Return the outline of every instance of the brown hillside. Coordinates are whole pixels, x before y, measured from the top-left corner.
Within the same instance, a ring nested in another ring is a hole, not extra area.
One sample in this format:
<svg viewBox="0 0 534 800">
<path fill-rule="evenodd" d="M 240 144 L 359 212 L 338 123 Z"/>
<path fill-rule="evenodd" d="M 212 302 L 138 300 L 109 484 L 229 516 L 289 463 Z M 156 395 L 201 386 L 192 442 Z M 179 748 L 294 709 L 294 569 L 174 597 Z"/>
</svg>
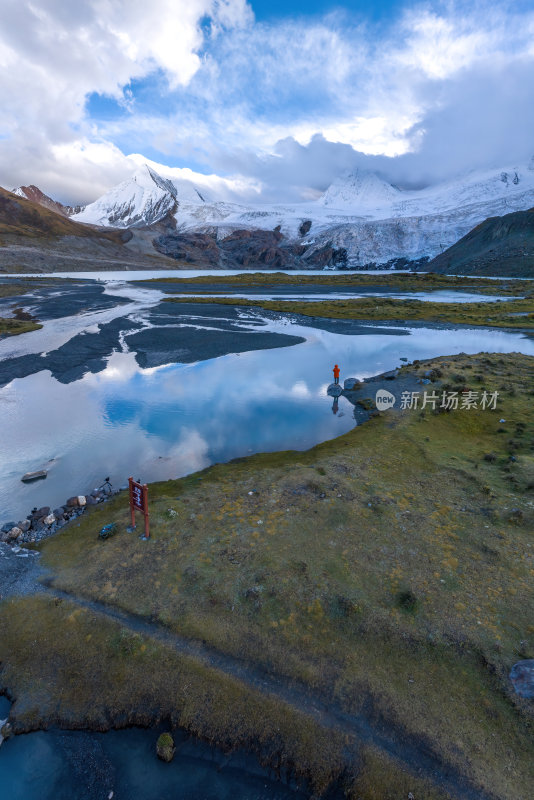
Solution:
<svg viewBox="0 0 534 800">
<path fill-rule="evenodd" d="M 24 236 L 34 238 L 71 236 L 96 239 L 106 239 L 116 244 L 124 244 L 124 231 L 106 231 L 87 225 L 75 222 L 34 202 L 22 198 L 0 187 L 0 236 Z"/>
</svg>

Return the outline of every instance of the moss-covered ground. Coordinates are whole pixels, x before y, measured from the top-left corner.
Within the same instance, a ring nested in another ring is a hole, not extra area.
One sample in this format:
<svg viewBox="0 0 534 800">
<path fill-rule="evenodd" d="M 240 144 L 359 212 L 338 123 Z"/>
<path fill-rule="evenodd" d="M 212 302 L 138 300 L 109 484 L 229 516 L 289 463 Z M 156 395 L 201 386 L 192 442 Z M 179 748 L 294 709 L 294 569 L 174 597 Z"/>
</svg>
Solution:
<svg viewBox="0 0 534 800">
<path fill-rule="evenodd" d="M 184 303 L 201 301 L 235 306 L 258 307 L 269 311 L 300 314 L 306 316 L 339 319 L 406 322 L 414 321 L 447 324 L 457 324 L 473 326 L 530 329 L 534 328 L 534 293 L 532 296 L 493 303 L 484 302 L 474 303 L 435 302 L 423 300 L 396 299 L 385 297 L 360 298 L 344 300 L 317 301 L 271 300 L 257 300 L 245 298 L 224 298 L 215 296 L 191 298 L 167 297 L 164 302 Z"/>
<path fill-rule="evenodd" d="M 508 278 L 496 279 L 448 275 L 433 273 L 406 273 L 391 271 L 384 271 L 377 274 L 362 272 L 355 273 L 331 272 L 310 275 L 276 272 L 245 272 L 234 275 L 222 275 L 212 274 L 186 278 L 166 277 L 150 280 L 155 286 L 159 283 L 175 285 L 177 290 L 183 285 L 192 283 L 209 286 L 217 283 L 236 289 L 242 287 L 267 287 L 283 285 L 300 286 L 304 287 L 317 285 L 343 288 L 348 287 L 386 287 L 401 291 L 426 291 L 444 289 L 464 291 L 477 291 L 490 294 L 516 294 L 534 291 L 532 281 Z"/>
<path fill-rule="evenodd" d="M 534 657 L 534 359 L 525 356 L 481 354 L 440 358 L 402 369 L 420 374 L 432 368 L 435 381 L 427 390 L 500 392 L 496 409 L 388 411 L 337 439 L 307 451 L 257 455 L 150 487 L 151 541 L 145 542 L 126 530 L 129 518 L 125 493 L 95 509 L 42 545 L 43 561 L 50 571 L 52 587 L 141 617 L 291 685 L 303 686 L 328 706 L 365 720 L 372 730 L 429 753 L 491 797 L 527 800 L 534 784 L 533 703 L 515 696 L 507 674 L 516 660 Z M 346 768 L 345 785 L 348 797 L 386 798 L 442 796 L 438 779 L 430 790 L 423 775 L 376 744 L 323 726 L 291 706 L 172 652 L 148 636 L 135 638 L 114 621 L 69 602 L 40 596 L 11 600 L 0 613 L 0 682 L 17 700 L 15 720 L 22 727 L 42 724 L 47 718 L 72 725 L 104 725 L 166 716 L 202 735 L 230 746 L 246 745 L 281 755 L 320 792 Z M 98 540 L 98 528 L 114 520 L 119 533 L 106 541 Z"/>
</svg>

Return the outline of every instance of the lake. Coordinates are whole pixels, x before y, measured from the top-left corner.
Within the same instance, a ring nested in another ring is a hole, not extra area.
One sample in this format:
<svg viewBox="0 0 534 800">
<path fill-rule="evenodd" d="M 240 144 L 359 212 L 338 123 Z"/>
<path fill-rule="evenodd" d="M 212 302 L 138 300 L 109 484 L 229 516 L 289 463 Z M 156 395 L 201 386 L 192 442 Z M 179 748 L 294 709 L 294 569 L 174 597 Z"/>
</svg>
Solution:
<svg viewBox="0 0 534 800">
<path fill-rule="evenodd" d="M 332 401 L 326 394 L 334 363 L 341 366 L 341 377 L 367 377 L 400 365 L 400 358 L 422 359 L 443 354 L 486 351 L 534 353 L 534 341 L 517 332 L 494 330 L 322 320 L 203 303 L 179 304 L 161 303 L 162 291 L 111 280 L 104 285 L 86 281 L 66 289 L 39 291 L 24 301 L 45 322 L 43 330 L 0 341 L 0 406 L 4 428 L 0 446 L 0 521 L 23 519 L 33 506 L 58 506 L 73 494 L 88 493 L 109 475 L 115 488 L 124 484 L 130 475 L 145 482 L 179 477 L 215 463 L 256 452 L 307 448 L 345 432 L 355 425 L 352 406 L 342 397 L 337 415 L 332 413 Z M 47 468 L 48 479 L 31 484 L 20 482 L 23 473 Z"/>
</svg>

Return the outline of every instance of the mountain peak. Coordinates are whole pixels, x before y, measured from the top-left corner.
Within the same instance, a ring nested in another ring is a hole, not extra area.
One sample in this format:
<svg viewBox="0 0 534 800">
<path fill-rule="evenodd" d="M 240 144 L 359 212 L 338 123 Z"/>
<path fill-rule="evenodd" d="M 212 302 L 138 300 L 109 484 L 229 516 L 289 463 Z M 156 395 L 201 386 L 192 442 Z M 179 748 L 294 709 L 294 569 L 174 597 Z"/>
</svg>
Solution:
<svg viewBox="0 0 534 800">
<path fill-rule="evenodd" d="M 86 207 L 74 217 L 77 221 L 99 225 L 123 228 L 149 225 L 161 219 L 175 208 L 177 203 L 177 191 L 172 181 L 165 179 L 145 163 L 135 171 L 132 176 Z"/>
<path fill-rule="evenodd" d="M 36 185 L 31 184 L 27 186 L 21 186 L 13 190 L 13 194 L 38 204 L 65 217 L 69 217 L 69 210 L 59 202 L 54 200 L 39 189 Z"/>
<path fill-rule="evenodd" d="M 322 205 L 337 208 L 349 206 L 357 213 L 387 205 L 397 199 L 402 192 L 375 173 L 367 170 L 356 169 L 342 174 L 334 181 L 318 201 Z"/>
</svg>

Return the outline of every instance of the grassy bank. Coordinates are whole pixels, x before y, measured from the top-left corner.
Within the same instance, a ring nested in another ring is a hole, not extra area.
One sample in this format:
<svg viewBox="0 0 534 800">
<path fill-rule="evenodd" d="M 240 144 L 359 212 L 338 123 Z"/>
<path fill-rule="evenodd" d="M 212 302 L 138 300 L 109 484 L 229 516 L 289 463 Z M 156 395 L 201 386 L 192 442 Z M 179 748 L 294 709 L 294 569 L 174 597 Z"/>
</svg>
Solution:
<svg viewBox="0 0 534 800">
<path fill-rule="evenodd" d="M 40 329 L 43 327 L 41 324 L 31 320 L 23 320 L 11 318 L 4 318 L 0 317 L 0 337 L 5 336 L 10 336 L 19 334 Z"/>
<path fill-rule="evenodd" d="M 208 275 L 191 278 L 177 278 L 173 277 L 153 279 L 151 283 L 175 284 L 178 290 L 181 285 L 191 283 L 209 285 L 217 282 L 233 288 L 246 287 L 262 287 L 283 285 L 300 286 L 317 285 L 343 288 L 348 287 L 387 287 L 404 291 L 425 291 L 443 289 L 470 291 L 492 294 L 514 294 L 534 291 L 533 281 L 505 278 L 496 280 L 492 279 L 443 275 L 435 273 L 403 273 L 385 271 L 378 274 L 372 274 L 361 272 L 353 274 L 325 272 L 319 275 L 305 275 L 280 272 L 264 273 L 245 272 L 235 275 Z"/>
<path fill-rule="evenodd" d="M 357 319 L 373 321 L 396 321 L 400 322 L 421 321 L 476 326 L 529 329 L 534 328 L 534 296 L 526 298 L 495 303 L 439 303 L 427 301 L 391 299 L 386 297 L 360 298 L 352 300 L 312 301 L 275 300 L 269 301 L 237 298 L 203 297 L 192 298 L 167 297 L 164 301 L 181 303 L 194 302 L 207 302 L 234 306 L 257 307 L 271 311 L 300 314 L 306 316 L 339 319 Z"/>
<path fill-rule="evenodd" d="M 128 532 L 127 497 L 120 495 L 42 544 L 44 564 L 52 571 L 52 586 L 139 615 L 272 675 L 289 685 L 294 681 L 333 708 L 363 718 L 373 731 L 428 752 L 493 796 L 508 800 L 527 800 L 531 793 L 534 757 L 532 703 L 514 695 L 508 675 L 514 661 L 534 657 L 534 426 L 531 411 L 534 394 L 534 359 L 523 355 L 482 355 L 439 358 L 402 371 L 436 371 L 428 390 L 499 391 L 496 410 L 386 412 L 339 438 L 306 451 L 258 455 L 149 487 L 152 539 L 146 543 Z M 267 696 L 176 658 L 149 638 L 132 643 L 97 615 L 40 597 L 14 601 L 0 614 L 0 684 L 17 697 L 16 718 L 21 727 L 64 716 L 71 725 L 129 720 L 142 709 L 153 718 L 176 709 L 175 721 L 227 745 L 276 742 L 299 773 L 311 776 L 317 792 L 347 767 L 348 796 L 368 800 L 417 794 L 417 779 L 384 749 L 352 737 L 337 738 L 280 703 L 269 704 Z M 97 539 L 100 526 L 115 520 L 119 533 L 105 542 Z M 439 797 L 439 788 L 421 790 L 421 797 Z M 180 717 L 185 695 L 190 716 Z"/>
</svg>

